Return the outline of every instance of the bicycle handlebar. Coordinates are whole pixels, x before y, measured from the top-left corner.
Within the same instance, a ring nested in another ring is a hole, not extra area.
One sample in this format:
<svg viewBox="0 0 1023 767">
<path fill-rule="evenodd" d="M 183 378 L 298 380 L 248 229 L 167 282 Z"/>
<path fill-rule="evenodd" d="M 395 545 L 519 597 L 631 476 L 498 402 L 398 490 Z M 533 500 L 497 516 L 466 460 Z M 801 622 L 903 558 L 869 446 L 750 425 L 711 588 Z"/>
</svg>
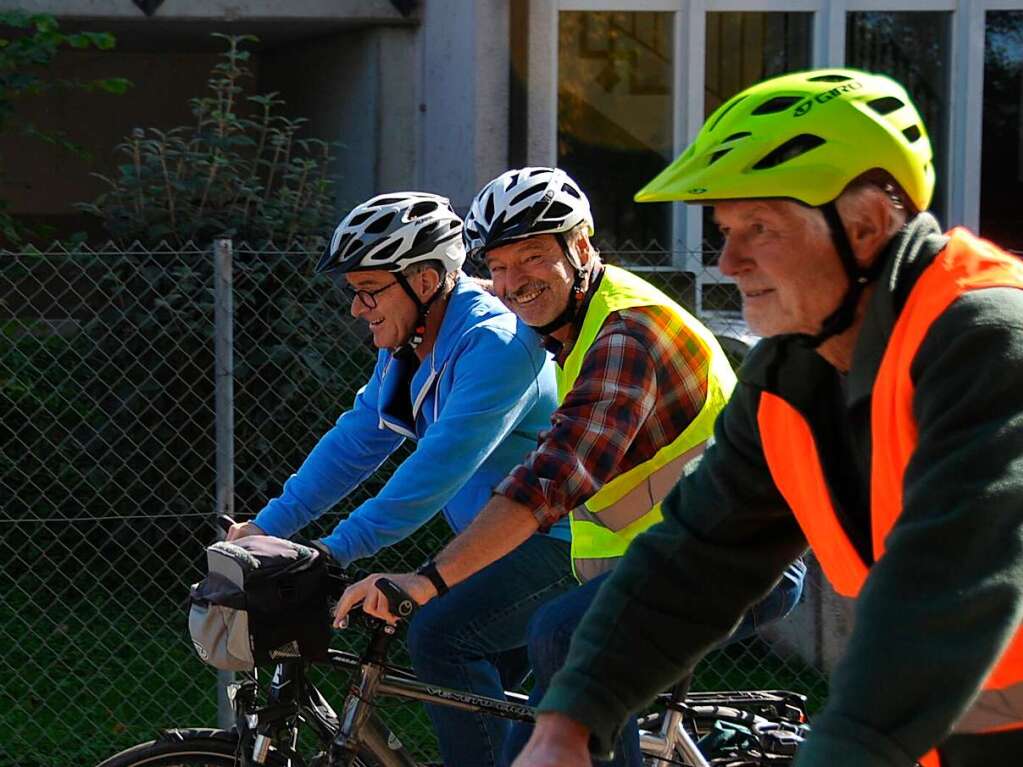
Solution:
<svg viewBox="0 0 1023 767">
<path fill-rule="evenodd" d="M 376 587 L 384 596 L 387 601 L 388 608 L 392 614 L 402 619 L 409 619 L 418 607 L 414 599 L 393 582 L 385 578 L 381 578 L 376 581 Z"/>
</svg>

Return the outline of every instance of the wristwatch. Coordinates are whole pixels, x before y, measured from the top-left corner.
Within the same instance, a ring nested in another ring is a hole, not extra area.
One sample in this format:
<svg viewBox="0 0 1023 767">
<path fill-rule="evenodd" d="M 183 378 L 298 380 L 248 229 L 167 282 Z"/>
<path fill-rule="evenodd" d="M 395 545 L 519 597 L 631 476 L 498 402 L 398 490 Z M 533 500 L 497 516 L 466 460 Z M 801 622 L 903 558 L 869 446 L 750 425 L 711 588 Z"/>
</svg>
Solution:
<svg viewBox="0 0 1023 767">
<path fill-rule="evenodd" d="M 434 586 L 437 591 L 438 598 L 448 592 L 449 588 L 447 584 L 441 576 L 433 559 L 430 559 L 416 570 L 416 574 L 426 577 Z"/>
</svg>

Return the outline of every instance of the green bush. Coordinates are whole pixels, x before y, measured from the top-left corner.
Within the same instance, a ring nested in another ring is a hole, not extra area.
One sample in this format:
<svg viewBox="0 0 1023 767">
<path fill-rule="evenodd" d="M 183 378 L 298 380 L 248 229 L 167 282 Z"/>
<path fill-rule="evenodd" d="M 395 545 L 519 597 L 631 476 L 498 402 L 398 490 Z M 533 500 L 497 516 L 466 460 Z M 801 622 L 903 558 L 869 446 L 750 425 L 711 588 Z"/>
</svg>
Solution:
<svg viewBox="0 0 1023 767">
<path fill-rule="evenodd" d="M 194 125 L 166 128 L 136 128 L 116 150 L 125 159 L 114 178 L 98 175 L 110 188 L 91 203 L 78 204 L 77 208 L 100 217 L 110 235 L 122 246 L 135 241 L 151 247 L 164 240 L 177 247 L 189 241 L 205 245 L 220 235 L 254 243 L 270 241 L 285 247 L 314 241 L 332 226 L 334 215 L 333 183 L 328 175 L 332 157 L 330 145 L 322 140 L 298 137 L 306 118 L 289 118 L 276 113 L 284 102 L 274 93 L 247 96 L 245 85 L 251 78 L 250 52 L 240 47 L 257 39 L 252 36 L 214 35 L 228 44 L 221 61 L 215 65 L 208 81 L 209 94 L 191 99 Z"/>
</svg>

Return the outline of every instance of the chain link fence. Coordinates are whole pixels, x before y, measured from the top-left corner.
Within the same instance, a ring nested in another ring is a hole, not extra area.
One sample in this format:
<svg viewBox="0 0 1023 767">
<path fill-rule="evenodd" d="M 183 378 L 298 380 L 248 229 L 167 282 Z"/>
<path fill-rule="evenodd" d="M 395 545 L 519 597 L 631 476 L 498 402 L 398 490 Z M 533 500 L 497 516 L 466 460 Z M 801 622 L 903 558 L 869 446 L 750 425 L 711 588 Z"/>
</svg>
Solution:
<svg viewBox="0 0 1023 767">
<path fill-rule="evenodd" d="M 86 766 L 171 726 L 217 725 L 217 674 L 193 656 L 182 609 L 191 583 L 200 578 L 204 547 L 215 538 L 216 485 L 214 259 L 210 249 L 68 248 L 56 245 L 45 251 L 4 252 L 0 258 L 0 530 L 0 642 L 0 767 Z M 311 275 L 311 254 L 237 245 L 233 248 L 233 455 L 235 513 L 249 516 L 261 508 L 351 401 L 372 368 L 376 350 L 328 280 Z M 708 658 L 696 683 L 702 688 L 787 688 L 806 692 L 818 703 L 826 691 L 823 673 L 795 657 L 776 654 L 763 640 L 751 640 Z M 689 307 L 713 305 L 716 331 L 737 321 L 737 296 L 711 279 L 712 301 L 695 273 L 671 266 L 679 261 L 664 251 L 603 252 L 606 261 L 630 266 Z M 450 535 L 437 519 L 407 541 L 362 564 L 368 569 L 412 569 L 436 551 Z M 422 707 L 386 705 L 384 714 L 399 736 L 424 758 L 436 758 L 435 743 Z M 308 535 L 322 534 L 377 489 L 405 454 L 406 447 Z M 324 683 L 329 699 L 339 702 L 345 680 Z M 336 642 L 360 644 L 342 633 Z"/>
</svg>

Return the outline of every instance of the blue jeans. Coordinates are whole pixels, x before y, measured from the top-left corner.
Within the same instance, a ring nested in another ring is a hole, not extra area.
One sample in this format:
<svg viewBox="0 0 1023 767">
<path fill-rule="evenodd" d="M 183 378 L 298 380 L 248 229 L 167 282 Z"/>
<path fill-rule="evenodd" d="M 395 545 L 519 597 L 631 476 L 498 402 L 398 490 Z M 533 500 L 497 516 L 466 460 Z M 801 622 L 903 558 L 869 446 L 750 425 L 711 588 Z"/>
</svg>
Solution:
<svg viewBox="0 0 1023 767">
<path fill-rule="evenodd" d="M 538 607 L 574 588 L 576 582 L 571 572 L 569 543 L 536 533 L 515 550 L 451 589 L 446 595 L 428 602 L 413 618 L 407 636 L 414 672 L 423 682 L 501 699 L 506 685 L 514 686 L 525 674 L 511 671 L 517 656 L 523 660 L 528 624 Z M 437 734 L 445 767 L 491 767 L 499 761 L 511 721 L 439 706 L 426 705 L 427 710 Z"/>
<path fill-rule="evenodd" d="M 567 659 L 571 637 L 601 585 L 611 573 L 598 577 L 539 609 L 529 625 L 528 648 L 529 658 L 534 675 L 534 686 L 530 696 L 530 704 L 535 706 L 540 702 L 552 678 Z M 783 617 L 798 603 L 802 590 L 805 567 L 791 567 L 771 593 L 748 611 L 737 628 L 721 645 L 748 638 L 755 633 L 756 628 Z M 607 765 L 611 767 L 641 767 L 641 756 L 638 726 L 635 719 L 629 719 L 616 743 L 614 758 L 609 762 L 594 761 L 594 765 Z M 504 764 L 509 765 L 525 745 L 532 732 L 532 724 L 515 722 L 507 741 L 504 756 Z"/>
</svg>

